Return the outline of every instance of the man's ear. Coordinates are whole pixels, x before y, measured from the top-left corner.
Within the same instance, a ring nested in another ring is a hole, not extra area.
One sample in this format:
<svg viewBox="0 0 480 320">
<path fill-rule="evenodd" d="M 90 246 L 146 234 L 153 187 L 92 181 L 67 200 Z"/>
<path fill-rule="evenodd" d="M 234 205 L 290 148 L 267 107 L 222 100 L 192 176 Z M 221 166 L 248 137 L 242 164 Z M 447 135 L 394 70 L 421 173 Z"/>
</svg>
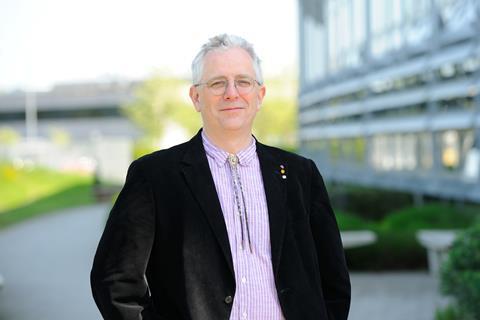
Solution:
<svg viewBox="0 0 480 320">
<path fill-rule="evenodd" d="M 259 89 L 257 95 L 257 110 L 259 110 L 262 103 L 265 95 L 266 93 L 266 89 L 265 85 L 261 85 Z"/>
<path fill-rule="evenodd" d="M 189 94 L 195 109 L 198 112 L 200 112 L 200 107 L 199 94 L 197 89 L 198 88 L 193 85 L 190 87 Z"/>
</svg>

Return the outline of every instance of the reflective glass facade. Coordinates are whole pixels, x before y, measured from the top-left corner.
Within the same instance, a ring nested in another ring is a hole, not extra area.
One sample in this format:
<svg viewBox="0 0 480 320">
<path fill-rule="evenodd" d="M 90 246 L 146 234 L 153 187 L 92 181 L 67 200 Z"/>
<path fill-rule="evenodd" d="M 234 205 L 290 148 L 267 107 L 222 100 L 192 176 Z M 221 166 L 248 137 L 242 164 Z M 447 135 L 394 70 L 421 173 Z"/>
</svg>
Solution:
<svg viewBox="0 0 480 320">
<path fill-rule="evenodd" d="M 300 138 L 302 151 L 315 159 L 328 179 L 410 190 L 417 193 L 438 195 L 450 198 L 480 201 L 480 87 L 480 0 L 300 0 L 300 83 L 299 104 Z"/>
</svg>

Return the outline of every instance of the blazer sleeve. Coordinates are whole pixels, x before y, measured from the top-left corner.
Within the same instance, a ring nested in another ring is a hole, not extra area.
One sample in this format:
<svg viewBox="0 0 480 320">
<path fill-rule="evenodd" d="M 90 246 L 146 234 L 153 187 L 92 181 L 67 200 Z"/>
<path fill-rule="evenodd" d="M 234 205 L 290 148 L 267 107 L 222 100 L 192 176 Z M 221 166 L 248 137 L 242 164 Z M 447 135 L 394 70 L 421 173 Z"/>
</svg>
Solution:
<svg viewBox="0 0 480 320">
<path fill-rule="evenodd" d="M 339 230 L 337 224 L 330 202 L 324 182 L 314 162 L 310 160 L 312 176 L 311 185 L 311 209 L 310 222 L 318 259 L 322 283 L 322 288 L 328 315 L 330 320 L 346 320 L 348 316 L 351 296 L 351 289 L 349 276 Z"/>
<path fill-rule="evenodd" d="M 145 273 L 153 242 L 155 229 L 155 214 L 153 198 L 150 186 L 141 172 L 137 161 L 133 161 L 129 168 L 125 184 L 118 197 L 111 211 L 95 255 L 90 279 L 94 299 L 104 319 L 111 320 L 120 320 L 159 319 L 154 313 L 149 294 L 149 290 L 145 278 Z"/>
</svg>

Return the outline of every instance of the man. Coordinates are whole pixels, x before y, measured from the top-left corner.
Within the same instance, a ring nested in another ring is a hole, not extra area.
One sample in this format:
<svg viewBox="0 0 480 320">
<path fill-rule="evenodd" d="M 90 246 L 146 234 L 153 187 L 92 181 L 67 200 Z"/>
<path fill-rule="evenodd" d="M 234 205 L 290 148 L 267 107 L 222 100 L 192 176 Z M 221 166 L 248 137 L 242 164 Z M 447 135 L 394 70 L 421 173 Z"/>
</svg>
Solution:
<svg viewBox="0 0 480 320">
<path fill-rule="evenodd" d="M 192 63 L 193 79 L 190 96 L 196 110 L 202 114 L 203 128 L 189 142 L 150 154 L 135 161 L 130 166 L 125 184 L 112 210 L 97 250 L 91 275 L 93 296 L 104 318 L 112 320 L 129 319 L 192 319 L 196 320 L 237 319 L 275 320 L 279 319 L 318 320 L 347 319 L 350 301 L 350 284 L 338 229 L 321 176 L 313 162 L 303 157 L 261 144 L 252 137 L 252 124 L 265 94 L 259 60 L 250 44 L 237 36 L 222 35 L 209 39 Z"/>
</svg>

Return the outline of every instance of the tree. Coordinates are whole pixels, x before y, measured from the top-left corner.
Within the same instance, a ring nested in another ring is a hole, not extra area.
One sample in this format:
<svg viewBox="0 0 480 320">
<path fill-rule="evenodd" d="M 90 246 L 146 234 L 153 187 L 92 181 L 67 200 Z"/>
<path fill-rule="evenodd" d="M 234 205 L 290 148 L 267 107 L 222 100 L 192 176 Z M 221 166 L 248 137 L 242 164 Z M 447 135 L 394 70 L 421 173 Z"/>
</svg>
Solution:
<svg viewBox="0 0 480 320">
<path fill-rule="evenodd" d="M 201 126 L 201 117 L 195 110 L 188 96 L 188 92 L 190 84 L 187 80 L 159 75 L 155 75 L 142 83 L 135 92 L 135 97 L 133 101 L 122 108 L 127 117 L 131 119 L 134 123 L 144 131 L 145 136 L 140 142 L 142 154 L 149 151 L 149 146 L 161 138 L 168 123 L 173 122 L 185 129 L 188 134 L 194 135 Z M 296 113 L 296 94 L 297 86 L 293 76 L 283 76 L 266 80 L 267 94 L 255 121 L 253 130 L 256 137 L 262 142 L 290 149 L 296 147 L 296 130 L 297 126 Z"/>
<path fill-rule="evenodd" d="M 189 101 L 188 94 L 189 82 L 183 79 L 169 77 L 162 75 L 156 75 L 144 81 L 136 90 L 133 101 L 123 106 L 122 109 L 126 116 L 132 120 L 138 127 L 142 129 L 147 137 L 156 141 L 164 135 L 165 126 L 170 122 L 175 122 L 185 129 L 188 133 L 193 134 L 200 126 L 200 118 Z"/>
<path fill-rule="evenodd" d="M 267 79 L 265 83 L 267 89 L 265 98 L 255 120 L 253 130 L 256 137 L 261 141 L 265 143 L 289 149 L 296 148 L 297 119 L 296 98 L 297 86 L 293 76 L 282 76 L 277 78 Z"/>
</svg>

